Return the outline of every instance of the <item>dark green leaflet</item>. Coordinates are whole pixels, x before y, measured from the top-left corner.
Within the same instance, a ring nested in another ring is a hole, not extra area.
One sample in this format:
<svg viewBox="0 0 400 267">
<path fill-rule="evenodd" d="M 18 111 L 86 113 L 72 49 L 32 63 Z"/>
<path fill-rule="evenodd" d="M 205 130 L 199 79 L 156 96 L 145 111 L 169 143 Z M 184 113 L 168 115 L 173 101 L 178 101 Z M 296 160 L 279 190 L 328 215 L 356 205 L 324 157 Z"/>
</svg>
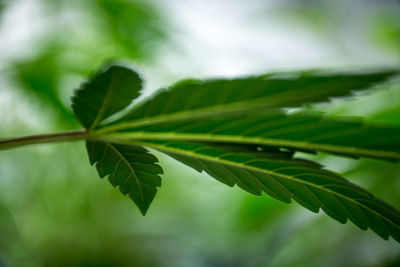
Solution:
<svg viewBox="0 0 400 267">
<path fill-rule="evenodd" d="M 144 216 L 156 194 L 157 189 L 161 184 L 161 178 L 157 175 L 162 173 L 161 167 L 156 164 L 157 159 L 142 147 L 136 146 L 127 146 L 114 144 L 109 142 L 91 141 L 87 141 L 87 149 L 91 165 L 96 164 L 97 170 L 101 178 L 107 176 L 111 184 L 118 187 L 123 194 L 128 194 L 138 207 Z M 121 66 L 111 66 L 99 72 L 90 80 L 82 85 L 80 89 L 76 91 L 72 101 L 72 107 L 74 112 L 84 127 L 90 130 L 95 128 L 103 121 L 115 113 L 120 111 L 129 105 L 133 99 L 137 97 L 142 86 L 142 81 L 136 72 Z"/>
<path fill-rule="evenodd" d="M 79 90 L 75 90 L 75 94 L 72 98 L 72 108 L 75 114 L 84 127 L 92 129 L 105 119 L 129 105 L 133 99 L 137 97 L 142 86 L 142 81 L 136 72 L 124 67 L 118 66 L 111 66 L 108 68 L 98 73 L 87 82 L 82 84 Z"/>
<path fill-rule="evenodd" d="M 219 118 L 201 119 L 159 123 L 128 128 L 110 135 L 115 139 L 137 139 L 186 140 L 202 142 L 221 142 L 265 145 L 288 148 L 295 150 L 323 151 L 346 156 L 357 157 L 361 156 L 394 161 L 400 160 L 400 127 L 388 126 L 368 126 L 359 120 L 346 118 L 340 119 L 328 119 L 316 114 L 297 114 L 289 115 L 274 112 L 254 114 L 250 116 L 231 116 Z"/>
<path fill-rule="evenodd" d="M 375 84 L 382 82 L 399 72 L 391 71 L 380 72 L 345 74 L 312 72 L 288 73 L 279 73 L 267 75 L 229 80 L 224 79 L 199 81 L 195 80 L 188 80 L 180 82 L 163 91 L 151 98 L 140 103 L 135 107 L 123 118 L 114 123 L 109 129 L 119 129 L 137 125 L 144 125 L 159 122 L 175 121 L 208 117 L 216 115 L 247 112 L 254 109 L 267 108 L 297 107 L 305 104 L 326 101 L 333 97 L 350 95 L 353 91 L 366 89 Z"/>
<path fill-rule="evenodd" d="M 138 207 L 143 215 L 146 213 L 157 192 L 157 187 L 161 186 L 161 178 L 158 176 L 163 172 L 160 166 L 156 163 L 158 159 L 141 146 L 129 145 L 130 146 L 94 141 L 87 141 L 87 149 L 91 165 L 96 164 L 96 168 L 101 178 L 108 175 L 108 179 L 113 186 L 118 186 L 120 190 L 124 195 L 128 194 Z"/>
<path fill-rule="evenodd" d="M 344 223 L 349 219 L 362 229 L 370 228 L 384 239 L 393 238 L 400 242 L 400 215 L 392 207 L 334 173 L 323 169 L 321 165 L 310 161 L 293 158 L 295 151 L 313 152 L 322 151 L 352 157 L 363 156 L 394 161 L 400 160 L 400 127 L 368 126 L 354 119 L 328 119 L 316 114 L 304 113 L 288 115 L 281 108 L 298 107 L 306 104 L 326 101 L 333 97 L 350 95 L 353 91 L 364 90 L 399 73 L 388 71 L 353 74 L 334 74 L 313 72 L 293 73 L 281 73 L 230 80 L 183 81 L 151 98 L 140 102 L 122 118 L 112 121 L 106 119 L 125 108 L 138 94 L 142 82 L 135 72 L 121 67 L 111 67 L 82 86 L 73 99 L 73 109 L 81 123 L 89 129 L 87 147 L 91 164 L 95 164 L 101 178 L 108 176 L 111 183 L 132 198 L 144 215 L 160 187 L 162 169 L 156 164 L 157 159 L 141 146 L 147 146 L 157 149 L 199 171 L 204 171 L 225 184 L 232 186 L 236 184 L 245 190 L 258 196 L 264 192 L 276 199 L 288 203 L 293 199 L 311 211 L 317 212 L 321 209 L 338 221 Z"/>
<path fill-rule="evenodd" d="M 360 228 L 364 230 L 370 228 L 383 238 L 388 239 L 391 235 L 395 240 L 400 241 L 400 214 L 392 207 L 361 188 L 351 183 L 332 172 L 323 169 L 318 165 L 302 160 L 287 159 L 261 156 L 257 157 L 252 154 L 236 152 L 207 145 L 196 143 L 173 141 L 156 141 L 142 140 L 140 144 L 154 148 L 168 154 L 187 165 L 199 171 L 204 171 L 218 180 L 230 186 L 237 185 L 249 192 L 259 196 L 263 192 L 278 200 L 289 203 L 292 198 L 307 209 L 317 213 L 320 209 L 339 222 L 344 223 L 349 219 Z"/>
</svg>

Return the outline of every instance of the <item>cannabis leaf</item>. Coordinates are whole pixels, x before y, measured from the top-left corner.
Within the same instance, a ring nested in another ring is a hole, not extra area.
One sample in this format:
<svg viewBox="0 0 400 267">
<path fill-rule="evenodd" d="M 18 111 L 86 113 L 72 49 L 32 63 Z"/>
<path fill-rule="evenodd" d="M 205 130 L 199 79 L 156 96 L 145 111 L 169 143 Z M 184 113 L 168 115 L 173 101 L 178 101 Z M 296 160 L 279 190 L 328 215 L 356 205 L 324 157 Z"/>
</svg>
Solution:
<svg viewBox="0 0 400 267">
<path fill-rule="evenodd" d="M 161 184 L 161 178 L 157 175 L 162 173 L 161 167 L 156 164 L 157 160 L 155 156 L 151 155 L 147 150 L 139 146 L 126 146 L 115 144 L 110 142 L 92 141 L 88 140 L 86 144 L 90 162 L 93 166 L 96 162 L 96 168 L 101 178 L 108 175 L 108 179 L 113 186 L 118 186 L 120 190 L 123 194 L 128 194 L 144 215 L 156 195 L 157 189 Z M 72 107 L 77 117 L 86 128 L 93 129 L 101 122 L 115 113 L 120 111 L 131 103 L 134 98 L 138 96 L 142 82 L 137 73 L 127 68 L 119 66 L 111 66 L 95 75 L 90 81 L 83 84 L 72 99 Z"/>
<path fill-rule="evenodd" d="M 92 165 L 96 163 L 96 168 L 101 178 L 108 176 L 110 183 L 114 186 L 118 186 L 120 190 L 123 194 L 129 194 L 129 196 L 139 208 L 144 216 L 146 212 L 155 196 L 157 191 L 156 187 L 161 186 L 161 179 L 158 174 L 162 174 L 163 172 L 160 166 L 155 162 L 158 162 L 157 158 L 151 154 L 145 149 L 139 146 L 130 145 L 130 146 L 94 141 L 88 141 L 87 146 L 90 162 Z"/>
<path fill-rule="evenodd" d="M 155 148 L 168 154 L 187 165 L 199 171 L 206 171 L 209 175 L 230 186 L 237 185 L 249 192 L 259 196 L 263 192 L 280 201 L 290 203 L 291 198 L 309 210 L 317 213 L 321 208 L 327 214 L 339 222 L 344 223 L 349 219 L 360 228 L 364 230 L 369 227 L 385 240 L 390 236 L 400 242 L 400 214 L 394 208 L 380 200 L 361 188 L 351 183 L 332 172 L 323 169 L 318 165 L 308 161 L 287 158 L 277 155 L 265 154 L 255 149 L 253 153 L 243 152 L 233 152 L 229 149 L 196 143 L 171 141 L 154 141 L 142 140 L 140 144 Z"/>
<path fill-rule="evenodd" d="M 202 142 L 219 142 L 253 144 L 273 146 L 300 151 L 322 151 L 349 157 L 357 158 L 361 156 L 394 161 L 400 161 L 400 127 L 388 126 L 377 126 L 367 125 L 359 119 L 351 118 L 341 118 L 329 119 L 318 114 L 303 113 L 288 115 L 281 112 L 261 112 L 249 115 L 214 116 L 208 119 L 186 120 L 171 122 L 162 122 L 133 127 L 115 131 L 110 135 L 113 139 L 126 140 L 144 139 L 165 140 L 184 140 Z"/>
<path fill-rule="evenodd" d="M 73 98 L 73 110 L 86 129 L 87 149 L 91 165 L 95 165 L 101 178 L 108 176 L 110 183 L 118 187 L 123 194 L 128 194 L 144 215 L 147 211 L 161 183 L 160 176 L 163 172 L 155 157 L 144 147 L 156 149 L 199 171 L 203 171 L 229 186 L 237 185 L 252 194 L 259 195 L 263 192 L 280 201 L 288 203 L 293 199 L 301 205 L 314 212 L 321 210 L 343 224 L 349 219 L 361 229 L 370 228 L 385 240 L 391 236 L 400 242 L 400 214 L 393 207 L 335 173 L 325 169 L 317 163 L 296 157 L 295 151 L 312 152 L 320 151 L 357 158 L 361 156 L 393 161 L 400 161 L 400 127 L 367 125 L 362 120 L 351 118 L 327 118 L 320 114 L 301 112 L 288 114 L 285 108 L 300 107 L 306 104 L 326 101 L 333 97 L 349 96 L 355 91 L 365 90 L 398 74 L 398 71 L 382 71 L 366 73 L 335 73 L 317 72 L 279 73 L 229 80 L 187 80 L 176 84 L 152 97 L 139 102 L 118 119 L 109 119 L 113 114 L 127 107 L 139 93 L 142 81 L 134 71 L 118 66 L 112 66 L 96 74 L 90 81 L 82 85 Z"/>
<path fill-rule="evenodd" d="M 111 66 L 103 70 L 102 70 L 93 77 L 87 82 L 82 84 L 80 89 L 76 90 L 75 94 L 72 98 L 72 108 L 79 121 L 80 121 L 85 128 L 92 129 L 105 119 L 129 105 L 133 99 L 137 97 L 142 86 L 142 81 L 136 72 L 121 66 Z"/>
<path fill-rule="evenodd" d="M 399 73 L 394 71 L 389 71 L 365 73 L 330 73 L 314 71 L 308 72 L 279 73 L 228 80 L 224 79 L 207 80 L 203 81 L 197 80 L 186 80 L 179 82 L 167 89 L 162 90 L 156 95 L 138 104 L 124 117 L 116 122 L 114 126 L 109 127 L 109 130 L 122 129 L 140 125 L 150 125 L 160 122 L 168 122 L 184 120 L 189 120 L 234 114 L 252 113 L 267 109 L 287 107 L 296 107 L 306 104 L 326 101 L 333 97 L 341 97 L 350 95 L 356 91 L 365 90 L 376 84 L 386 81 L 390 77 Z"/>
</svg>

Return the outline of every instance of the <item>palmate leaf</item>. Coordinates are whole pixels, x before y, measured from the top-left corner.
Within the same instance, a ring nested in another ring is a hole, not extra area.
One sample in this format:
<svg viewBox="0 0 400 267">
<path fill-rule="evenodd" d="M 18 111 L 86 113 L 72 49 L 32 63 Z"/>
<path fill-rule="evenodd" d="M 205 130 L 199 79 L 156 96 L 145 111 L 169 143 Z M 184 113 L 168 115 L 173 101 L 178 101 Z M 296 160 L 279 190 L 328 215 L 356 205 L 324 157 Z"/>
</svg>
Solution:
<svg viewBox="0 0 400 267">
<path fill-rule="evenodd" d="M 253 144 L 273 146 L 303 151 L 322 151 L 356 158 L 361 156 L 394 161 L 400 161 L 400 127 L 390 126 L 373 126 L 367 125 L 360 120 L 352 118 L 328 119 L 317 114 L 304 113 L 289 115 L 277 112 L 264 113 L 248 115 L 239 115 L 206 119 L 188 120 L 176 122 L 163 122 L 129 128 L 117 131 L 109 135 L 115 139 L 137 139 L 184 140 L 202 142 L 219 142 Z"/>
<path fill-rule="evenodd" d="M 113 121 L 106 119 L 125 108 L 137 96 L 141 86 L 141 80 L 135 72 L 122 67 L 111 67 L 97 75 L 79 89 L 73 99 L 73 108 L 78 118 L 87 129 L 87 148 L 91 164 L 95 164 L 101 178 L 108 176 L 111 183 L 132 198 L 144 215 L 154 197 L 161 182 L 159 175 L 162 171 L 155 158 L 143 146 L 155 148 L 199 171 L 204 171 L 229 186 L 237 185 L 249 192 L 258 195 L 264 192 L 281 201 L 288 203 L 293 199 L 313 212 L 323 210 L 330 216 L 343 223 L 349 219 L 362 229 L 370 228 L 386 240 L 390 236 L 400 242 L 400 215 L 392 207 L 334 173 L 323 169 L 319 164 L 310 161 L 293 158 L 295 151 L 323 151 L 353 157 L 363 156 L 396 161 L 400 160 L 400 131 L 397 127 L 367 126 L 360 121 L 345 119 L 327 119 L 319 115 L 303 113 L 288 115 L 281 108 L 301 106 L 305 104 L 325 101 L 332 97 L 351 95 L 352 91 L 364 90 L 399 73 L 395 71 L 376 72 L 353 74 L 339 74 L 312 72 L 275 74 L 231 80 L 183 81 L 151 98 L 140 102 L 121 118 Z"/>
<path fill-rule="evenodd" d="M 158 188 L 161 184 L 161 178 L 157 175 L 162 173 L 161 167 L 155 163 L 158 160 L 145 149 L 139 146 L 126 146 L 114 144 L 110 142 L 94 141 L 87 141 L 87 150 L 91 164 L 96 164 L 96 168 L 101 178 L 107 176 L 111 184 L 118 187 L 123 194 L 128 194 L 144 215 L 149 207 L 156 194 Z M 137 73 L 127 68 L 119 66 L 112 66 L 95 75 L 91 80 L 83 84 L 72 99 L 72 107 L 77 117 L 89 132 L 93 130 L 101 122 L 115 113 L 120 111 L 130 104 L 134 98 L 138 96 L 142 85 L 142 82 Z"/>
<path fill-rule="evenodd" d="M 131 103 L 133 99 L 139 95 L 139 91 L 142 87 L 142 81 L 136 72 L 124 67 L 113 65 L 98 73 L 87 82 L 82 84 L 80 89 L 76 90 L 75 94 L 72 98 L 72 108 L 75 114 L 84 127 L 88 129 L 93 129 L 101 122 L 115 113 L 122 110 Z"/>
<path fill-rule="evenodd" d="M 383 238 L 387 239 L 391 236 L 400 243 L 400 214 L 392 207 L 361 188 L 351 183 L 332 172 L 322 169 L 320 165 L 304 160 L 290 159 L 287 155 L 277 156 L 278 152 L 268 153 L 254 150 L 254 153 L 233 151 L 225 146 L 214 147 L 209 144 L 194 143 L 179 141 L 158 141 L 142 140 L 136 142 L 142 145 L 152 147 L 165 153 L 199 171 L 204 171 L 218 180 L 230 186 L 236 185 L 253 194 L 259 195 L 263 192 L 280 201 L 288 203 L 293 199 L 301 205 L 314 212 L 318 212 L 321 208 L 327 215 L 344 224 L 349 219 L 360 228 L 364 230 L 370 228 Z"/>
<path fill-rule="evenodd" d="M 278 73 L 230 80 L 222 79 L 200 81 L 198 80 L 187 80 L 179 82 L 166 90 L 162 90 L 157 95 L 138 104 L 124 117 L 114 123 L 114 125 L 109 127 L 110 130 L 126 128 L 139 125 L 149 125 L 154 123 L 203 118 L 208 118 L 212 116 L 248 112 L 252 110 L 302 106 L 306 104 L 326 101 L 333 97 L 348 96 L 355 91 L 368 89 L 373 85 L 380 83 L 399 73 L 398 71 L 384 71 L 364 73 L 329 73 L 313 71 L 315 72 Z"/>
<path fill-rule="evenodd" d="M 97 141 L 87 141 L 86 145 L 90 161 L 93 166 L 96 162 L 96 168 L 101 178 L 108 175 L 108 179 L 113 186 L 118 186 L 120 190 L 124 195 L 128 194 L 138 207 L 144 216 L 157 192 L 157 187 L 161 186 L 161 179 L 158 175 L 163 173 L 162 168 L 155 162 L 158 162 L 157 158 L 151 154 L 145 149 L 139 146 L 129 145 L 129 146 L 110 143 L 106 143 Z"/>
</svg>

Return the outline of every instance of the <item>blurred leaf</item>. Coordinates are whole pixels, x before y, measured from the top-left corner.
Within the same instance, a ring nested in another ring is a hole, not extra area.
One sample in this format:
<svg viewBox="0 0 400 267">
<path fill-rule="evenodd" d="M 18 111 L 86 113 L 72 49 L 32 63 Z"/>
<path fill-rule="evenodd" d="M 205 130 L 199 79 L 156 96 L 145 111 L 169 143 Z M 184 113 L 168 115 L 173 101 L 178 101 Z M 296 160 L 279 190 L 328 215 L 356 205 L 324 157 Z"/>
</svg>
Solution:
<svg viewBox="0 0 400 267">
<path fill-rule="evenodd" d="M 5 11 L 6 3 L 3 1 L 5 0 L 0 0 L 0 20 L 3 14 L 4 9 Z"/>
<path fill-rule="evenodd" d="M 271 198 L 258 198 L 251 195 L 247 195 L 243 200 L 239 212 L 239 216 L 237 226 L 247 232 L 253 231 L 256 232 L 261 231 L 263 228 L 268 227 L 278 219 L 282 217 L 288 210 L 289 206 L 277 201 Z"/>
<path fill-rule="evenodd" d="M 13 249 L 18 242 L 20 237 L 12 215 L 6 206 L 0 201 L 0 267 L 7 266 L 10 260 L 10 254 L 12 254 Z"/>
<path fill-rule="evenodd" d="M 0 253 L 1 255 L 1 251 L 7 250 L 7 248 L 11 246 L 16 240 L 19 237 L 17 228 L 15 224 L 14 220 L 7 207 L 0 202 Z M 0 258 L 0 262 L 1 264 L 1 260 Z"/>
<path fill-rule="evenodd" d="M 44 105 L 48 105 L 55 110 L 56 114 L 60 117 L 61 121 L 70 124 L 75 122 L 73 115 L 65 105 L 61 101 L 59 93 L 59 80 L 63 74 L 57 61 L 57 56 L 60 52 L 60 48 L 56 46 L 46 47 L 45 51 L 32 59 L 17 61 L 19 62 L 14 63 L 13 69 L 15 77 L 14 78 L 22 85 L 20 88 L 27 91 L 28 93 L 32 93 L 42 101 Z"/>
<path fill-rule="evenodd" d="M 168 25 L 166 20 L 159 11 L 157 5 L 151 2 L 142 0 L 98 0 L 86 1 L 72 0 L 68 1 L 58 0 L 46 0 L 46 7 L 49 8 L 50 16 L 56 16 L 53 20 L 59 30 L 47 37 L 52 40 L 61 40 L 62 47 L 70 53 L 84 53 L 90 63 L 96 62 L 98 64 L 106 60 L 117 58 L 140 60 L 145 60 L 153 58 L 158 44 L 167 39 L 167 33 Z M 76 15 L 73 21 L 57 20 L 58 17 L 71 13 Z M 83 36 L 79 33 L 85 33 Z M 76 62 L 78 65 L 82 62 Z"/>
<path fill-rule="evenodd" d="M 94 0 L 99 10 L 96 14 L 103 22 L 103 31 L 107 30 L 114 42 L 118 43 L 123 47 L 127 48 L 126 50 L 131 58 L 139 58 L 150 53 L 153 47 L 151 44 L 161 39 L 165 39 L 165 21 L 163 21 L 157 13 L 156 9 L 148 2 L 143 1 L 121 0 Z"/>
<path fill-rule="evenodd" d="M 387 9 L 374 10 L 370 17 L 368 22 L 369 26 L 370 34 L 374 42 L 380 45 L 384 48 L 384 52 L 390 51 L 394 51 L 400 54 L 400 18 L 398 15 L 398 10 L 394 9 L 386 8 Z"/>
<path fill-rule="evenodd" d="M 340 10 L 337 10 L 338 6 L 336 2 L 308 0 L 293 0 L 289 2 L 283 2 L 275 8 L 271 10 L 267 9 L 266 17 L 274 16 L 278 19 L 284 20 L 286 22 L 291 21 L 297 25 L 300 23 L 306 26 L 306 29 L 314 29 L 319 31 L 320 33 L 329 34 L 336 30 L 340 21 Z"/>
<path fill-rule="evenodd" d="M 48 1 L 42 0 L 38 6 L 42 6 L 41 15 L 46 22 L 48 27 L 41 32 L 40 41 L 33 46 L 37 54 L 32 57 L 19 56 L 17 61 L 13 63 L 10 69 L 15 73 L 14 80 L 21 84 L 20 88 L 37 97 L 46 108 L 50 107 L 56 118 L 54 122 L 76 127 L 76 121 L 64 100 L 64 84 L 77 76 L 84 76 L 97 66 L 116 58 L 122 58 L 126 60 L 146 60 L 155 56 L 155 51 L 159 43 L 167 37 L 165 20 L 159 13 L 155 4 L 146 1 L 130 0 L 110 1 L 106 0 L 80 1 L 75 0 L 67 1 L 54 0 Z M 16 1 L 0 1 L 5 8 L 12 5 Z"/>
<path fill-rule="evenodd" d="M 384 123 L 398 125 L 400 125 L 400 106 L 389 109 L 387 109 L 374 115 L 370 117 L 371 120 L 378 121 Z"/>
</svg>

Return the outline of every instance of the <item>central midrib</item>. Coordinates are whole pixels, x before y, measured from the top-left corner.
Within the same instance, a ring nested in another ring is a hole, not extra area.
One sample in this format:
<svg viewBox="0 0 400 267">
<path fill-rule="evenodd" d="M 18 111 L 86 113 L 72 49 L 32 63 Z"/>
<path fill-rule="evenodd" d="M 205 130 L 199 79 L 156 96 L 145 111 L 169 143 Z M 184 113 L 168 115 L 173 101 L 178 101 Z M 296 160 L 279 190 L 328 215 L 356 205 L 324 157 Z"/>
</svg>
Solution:
<svg viewBox="0 0 400 267">
<path fill-rule="evenodd" d="M 138 140 L 142 139 L 163 140 L 180 140 L 205 142 L 226 142 L 269 145 L 285 147 L 285 146 L 312 150 L 316 150 L 353 155 L 359 155 L 363 156 L 389 158 L 396 159 L 400 159 L 400 153 L 389 151 L 366 149 L 348 146 L 333 145 L 316 143 L 304 141 L 300 141 L 268 138 L 223 135 L 201 134 L 188 134 L 169 132 L 168 133 L 164 132 L 157 133 L 151 132 L 134 132 L 132 133 L 122 133 L 110 134 L 100 138 L 115 140 Z"/>
</svg>

